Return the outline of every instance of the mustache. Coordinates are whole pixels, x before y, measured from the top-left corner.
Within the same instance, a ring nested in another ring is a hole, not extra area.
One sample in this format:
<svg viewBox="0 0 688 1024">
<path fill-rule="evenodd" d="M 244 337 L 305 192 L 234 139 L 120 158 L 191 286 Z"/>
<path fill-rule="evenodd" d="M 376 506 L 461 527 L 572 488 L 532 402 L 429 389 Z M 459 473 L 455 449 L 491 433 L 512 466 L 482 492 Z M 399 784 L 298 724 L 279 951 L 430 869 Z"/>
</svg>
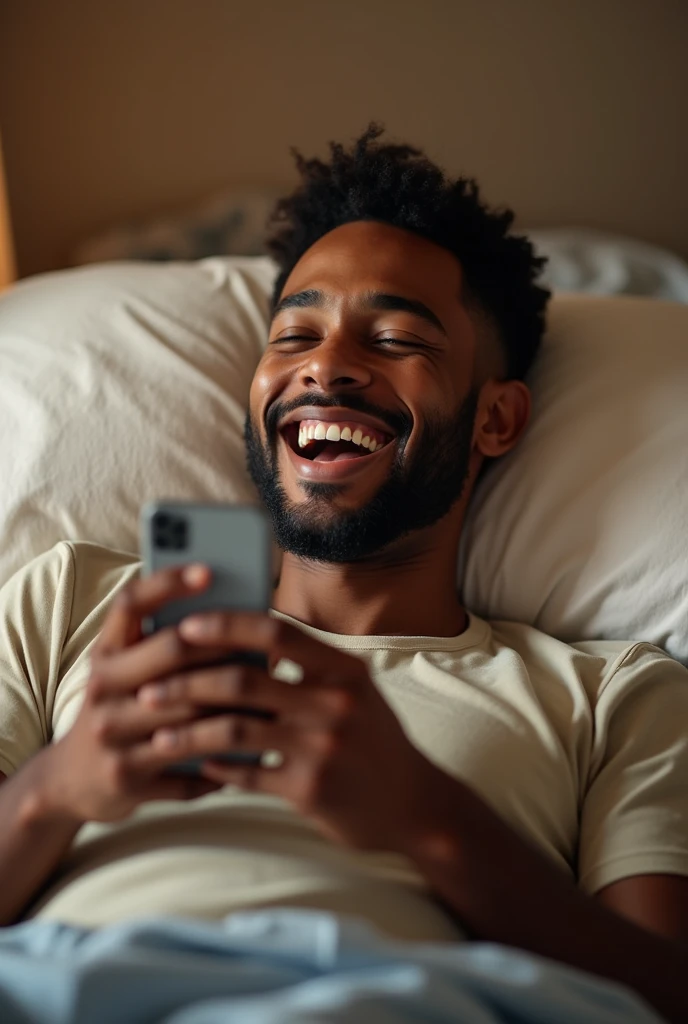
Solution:
<svg viewBox="0 0 688 1024">
<path fill-rule="evenodd" d="M 301 408 L 310 407 L 328 408 L 343 407 L 375 417 L 389 426 L 393 433 L 401 439 L 410 435 L 412 428 L 412 418 L 403 413 L 389 410 L 370 402 L 356 394 L 325 395 L 305 393 L 285 402 L 276 402 L 268 409 L 265 419 L 267 437 L 271 442 L 276 438 L 278 425 L 285 416 Z"/>
</svg>

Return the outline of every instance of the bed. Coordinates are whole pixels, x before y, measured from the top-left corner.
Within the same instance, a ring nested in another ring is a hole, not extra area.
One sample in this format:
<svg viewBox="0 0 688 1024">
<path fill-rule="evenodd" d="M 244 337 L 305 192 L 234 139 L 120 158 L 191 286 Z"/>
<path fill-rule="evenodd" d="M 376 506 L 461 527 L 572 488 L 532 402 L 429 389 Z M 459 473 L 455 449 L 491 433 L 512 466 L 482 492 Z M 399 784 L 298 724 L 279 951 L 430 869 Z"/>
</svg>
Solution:
<svg viewBox="0 0 688 1024">
<path fill-rule="evenodd" d="M 98 263 L 23 281 L 0 298 L 0 582 L 61 539 L 87 540 L 135 552 L 141 503 L 163 497 L 240 503 L 257 501 L 244 465 L 242 429 L 250 380 L 263 348 L 274 267 L 266 256 L 213 256 L 190 261 Z M 527 622 L 562 640 L 644 639 L 688 666 L 688 537 L 684 520 L 688 485 L 688 313 L 679 266 L 663 264 L 674 298 L 558 291 L 552 303 L 546 342 L 529 381 L 534 395 L 534 421 L 521 445 L 483 476 L 473 500 L 457 568 L 466 604 L 484 617 Z M 450 962 L 437 951 L 390 949 L 354 921 L 335 929 L 315 913 L 285 910 L 233 916 L 220 928 L 187 921 L 141 923 L 73 940 L 55 926 L 37 939 L 29 927 L 0 952 L 0 978 L 19 980 L 34 993 L 35 1021 L 165 1020 L 175 1024 L 222 1020 L 253 1022 L 330 1019 L 355 1005 L 358 1021 L 381 1021 L 367 1000 L 371 975 L 391 986 L 403 1020 L 656 1021 L 656 1016 L 622 989 L 595 983 L 566 968 L 484 944 L 463 945 Z M 0 1003 L 5 1024 L 25 1019 L 11 1002 Z M 56 1001 L 47 1004 L 40 977 L 51 978 Z"/>
</svg>

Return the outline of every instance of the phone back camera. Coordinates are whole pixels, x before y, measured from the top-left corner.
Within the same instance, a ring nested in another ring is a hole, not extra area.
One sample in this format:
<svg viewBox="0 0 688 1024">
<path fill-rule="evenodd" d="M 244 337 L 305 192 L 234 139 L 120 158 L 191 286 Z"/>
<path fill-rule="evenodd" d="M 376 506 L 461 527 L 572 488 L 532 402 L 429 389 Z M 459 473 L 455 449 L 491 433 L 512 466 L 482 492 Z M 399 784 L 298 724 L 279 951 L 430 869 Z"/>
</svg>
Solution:
<svg viewBox="0 0 688 1024">
<path fill-rule="evenodd" d="M 167 513 L 157 513 L 153 519 L 153 540 L 156 548 L 166 550 L 182 550 L 187 547 L 188 539 L 188 523 L 184 518 Z"/>
</svg>

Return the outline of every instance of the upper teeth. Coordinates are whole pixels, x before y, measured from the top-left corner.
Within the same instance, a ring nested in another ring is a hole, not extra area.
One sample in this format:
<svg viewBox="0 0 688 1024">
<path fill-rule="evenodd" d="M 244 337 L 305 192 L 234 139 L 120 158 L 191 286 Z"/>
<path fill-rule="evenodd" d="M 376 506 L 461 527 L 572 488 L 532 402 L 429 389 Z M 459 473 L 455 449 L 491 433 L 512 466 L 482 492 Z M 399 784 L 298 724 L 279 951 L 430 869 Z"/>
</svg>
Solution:
<svg viewBox="0 0 688 1024">
<path fill-rule="evenodd" d="M 302 448 L 307 446 L 311 440 L 350 441 L 373 452 L 387 443 L 382 437 L 376 438 L 370 428 L 361 427 L 354 425 L 353 429 L 347 425 L 341 428 L 338 424 L 319 421 L 304 421 L 299 426 L 298 445 Z"/>
</svg>

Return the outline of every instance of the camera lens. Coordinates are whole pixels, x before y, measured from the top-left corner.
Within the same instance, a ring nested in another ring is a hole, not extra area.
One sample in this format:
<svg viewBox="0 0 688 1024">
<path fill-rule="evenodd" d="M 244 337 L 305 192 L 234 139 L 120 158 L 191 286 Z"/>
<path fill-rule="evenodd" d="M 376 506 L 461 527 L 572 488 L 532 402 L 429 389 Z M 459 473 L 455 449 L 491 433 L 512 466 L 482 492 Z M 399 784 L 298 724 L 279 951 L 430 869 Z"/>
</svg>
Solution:
<svg viewBox="0 0 688 1024">
<path fill-rule="evenodd" d="M 182 549 L 186 547 L 188 534 L 187 524 L 185 520 L 178 519 L 173 522 L 170 530 L 174 543 L 175 548 Z"/>
<path fill-rule="evenodd" d="M 163 513 L 157 513 L 154 518 L 153 525 L 153 537 L 155 546 L 162 550 L 182 550 L 186 548 L 188 541 L 188 523 L 181 517 Z"/>
</svg>

